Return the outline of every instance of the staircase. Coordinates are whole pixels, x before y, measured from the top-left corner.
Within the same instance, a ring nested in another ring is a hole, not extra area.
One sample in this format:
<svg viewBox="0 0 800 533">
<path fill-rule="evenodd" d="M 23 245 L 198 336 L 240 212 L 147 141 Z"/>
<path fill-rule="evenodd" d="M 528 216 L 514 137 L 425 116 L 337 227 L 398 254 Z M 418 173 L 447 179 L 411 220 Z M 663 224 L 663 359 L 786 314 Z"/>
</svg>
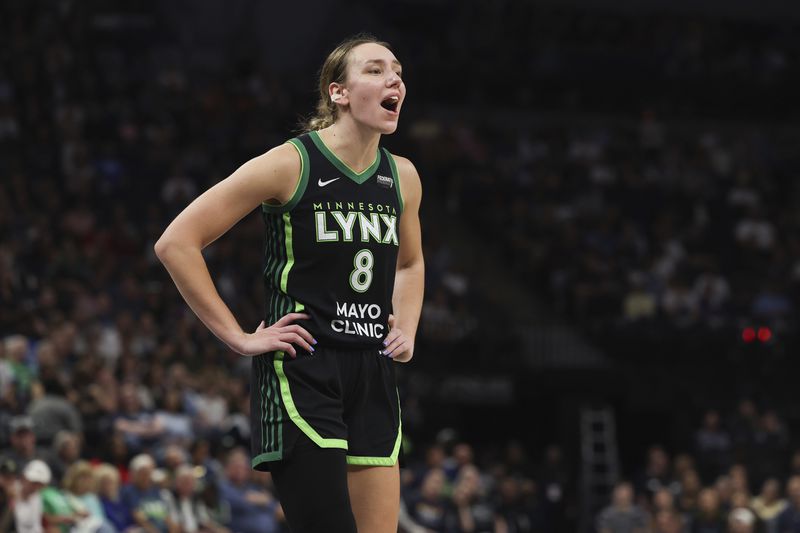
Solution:
<svg viewBox="0 0 800 533">
<path fill-rule="evenodd" d="M 581 458 L 582 466 L 580 484 L 581 508 L 580 533 L 592 532 L 593 521 L 597 514 L 608 501 L 613 488 L 619 479 L 619 463 L 614 412 L 609 406 L 593 407 L 582 407 L 580 414 Z"/>
</svg>

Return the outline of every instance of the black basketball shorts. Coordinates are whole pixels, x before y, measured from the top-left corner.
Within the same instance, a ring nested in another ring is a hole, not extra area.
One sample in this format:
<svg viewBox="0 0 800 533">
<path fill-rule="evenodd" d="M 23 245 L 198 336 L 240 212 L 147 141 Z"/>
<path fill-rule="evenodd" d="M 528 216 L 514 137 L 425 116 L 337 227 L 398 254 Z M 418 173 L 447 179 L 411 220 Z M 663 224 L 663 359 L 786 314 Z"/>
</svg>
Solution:
<svg viewBox="0 0 800 533">
<path fill-rule="evenodd" d="M 252 466 L 258 470 L 269 470 L 269 463 L 288 458 L 301 432 L 321 448 L 337 448 L 346 450 L 348 465 L 393 466 L 397 462 L 401 439 L 400 409 L 393 360 L 379 353 L 378 348 L 356 351 L 317 347 L 314 355 L 298 348 L 296 359 L 283 352 L 271 352 L 253 358 L 251 380 L 251 428 Z"/>
</svg>

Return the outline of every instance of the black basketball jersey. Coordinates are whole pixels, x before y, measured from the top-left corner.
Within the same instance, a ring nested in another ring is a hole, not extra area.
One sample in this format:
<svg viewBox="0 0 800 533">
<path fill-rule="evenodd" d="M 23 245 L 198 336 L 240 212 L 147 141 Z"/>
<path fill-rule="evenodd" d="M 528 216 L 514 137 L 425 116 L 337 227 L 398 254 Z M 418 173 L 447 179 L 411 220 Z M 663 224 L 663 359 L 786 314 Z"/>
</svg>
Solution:
<svg viewBox="0 0 800 533">
<path fill-rule="evenodd" d="M 267 323 L 271 324 L 289 312 L 306 312 L 311 320 L 297 322 L 309 331 L 320 344 L 354 349 L 379 346 L 388 332 L 388 316 L 392 311 L 392 300 L 399 242 L 399 221 L 403 206 L 395 162 L 387 150 L 378 148 L 372 166 L 357 174 L 327 148 L 317 132 L 313 131 L 288 141 L 297 149 L 301 158 L 301 175 L 291 199 L 283 206 L 261 205 L 267 230 L 264 277 L 267 300 Z"/>
</svg>

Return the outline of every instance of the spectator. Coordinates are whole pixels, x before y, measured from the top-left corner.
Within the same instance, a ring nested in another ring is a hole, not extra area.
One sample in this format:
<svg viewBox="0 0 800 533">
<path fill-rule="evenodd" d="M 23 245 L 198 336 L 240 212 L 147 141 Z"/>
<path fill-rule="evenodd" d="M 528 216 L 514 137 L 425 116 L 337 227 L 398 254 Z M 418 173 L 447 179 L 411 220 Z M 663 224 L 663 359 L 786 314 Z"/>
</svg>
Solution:
<svg viewBox="0 0 800 533">
<path fill-rule="evenodd" d="M 727 533 L 753 533 L 756 531 L 755 516 L 749 509 L 743 508 L 737 508 L 732 511 L 728 519 L 728 526 Z"/>
<path fill-rule="evenodd" d="M 134 457 L 130 463 L 130 470 L 131 482 L 123 487 L 120 493 L 122 502 L 131 512 L 136 524 L 150 533 L 160 532 L 165 533 L 172 533 L 177 531 L 177 526 L 170 517 L 167 499 L 153 482 L 153 475 L 155 468 L 155 463 L 151 456 L 143 453 Z"/>
<path fill-rule="evenodd" d="M 785 510 L 778 515 L 777 522 L 777 529 L 778 533 L 800 533 L 800 476 L 793 476 L 787 481 L 786 491 L 788 499 L 788 504 Z"/>
<path fill-rule="evenodd" d="M 45 462 L 35 459 L 27 464 L 22 472 L 22 478 L 16 489 L 14 499 L 14 524 L 18 533 L 43 533 L 44 514 L 43 499 L 40 493 L 51 481 L 50 469 Z"/>
<path fill-rule="evenodd" d="M 12 462 L 7 460 L 0 462 L 0 531 L 13 531 L 14 523 L 14 499 L 16 487 L 18 482 L 17 477 L 16 465 Z"/>
<path fill-rule="evenodd" d="M 95 473 L 89 462 L 80 460 L 72 464 L 65 473 L 62 485 L 67 499 L 71 507 L 82 515 L 87 515 L 77 527 L 83 531 L 93 531 L 99 533 L 113 533 L 113 526 L 106 521 L 102 504 L 97 493 L 97 483 Z"/>
<path fill-rule="evenodd" d="M 185 411 L 183 403 L 184 403 L 182 391 L 170 389 L 164 393 L 161 403 L 161 407 L 155 412 L 155 419 L 156 425 L 165 429 L 162 438 L 162 442 L 179 444 L 185 446 L 189 445 L 194 437 L 194 433 L 191 416 Z"/>
<path fill-rule="evenodd" d="M 120 389 L 120 410 L 114 421 L 114 429 L 122 435 L 129 450 L 134 453 L 144 451 L 148 446 L 153 444 L 158 437 L 162 435 L 164 429 L 157 419 L 149 413 L 142 407 L 137 388 L 133 383 L 124 383 Z"/>
<path fill-rule="evenodd" d="M 419 491 L 405 499 L 409 516 L 417 524 L 432 531 L 443 532 L 448 526 L 448 521 L 452 515 L 452 510 L 447 498 L 443 495 L 446 484 L 446 474 L 441 468 L 434 468 L 429 470 L 423 479 Z"/>
<path fill-rule="evenodd" d="M 118 470 L 108 463 L 103 463 L 96 467 L 97 469 L 98 491 L 99 499 L 103 509 L 104 515 L 110 524 L 120 533 L 133 527 L 135 523 L 131 509 L 127 507 L 120 497 L 120 476 Z"/>
<path fill-rule="evenodd" d="M 721 420 L 719 414 L 716 410 L 707 410 L 704 416 L 702 427 L 695 433 L 695 445 L 700 473 L 703 480 L 708 481 L 715 479 L 729 465 L 732 446 L 730 435 L 721 426 Z"/>
<path fill-rule="evenodd" d="M 208 440 L 200 438 L 195 440 L 192 444 L 190 450 L 190 463 L 204 468 L 206 477 L 216 481 L 222 474 L 223 469 L 220 463 L 211 453 L 210 444 Z"/>
<path fill-rule="evenodd" d="M 13 418 L 10 423 L 11 438 L 10 439 L 11 449 L 5 451 L 1 460 L 9 460 L 13 462 L 18 471 L 22 471 L 27 463 L 34 459 L 46 459 L 46 454 L 37 448 L 33 422 L 29 416 L 20 415 Z M 50 471 L 48 467 L 48 475 L 50 475 Z"/>
<path fill-rule="evenodd" d="M 599 533 L 646 533 L 648 525 L 648 519 L 646 514 L 641 508 L 634 504 L 633 486 L 628 482 L 621 482 L 616 485 L 613 491 L 611 505 L 607 507 L 598 515 L 596 527 Z"/>
<path fill-rule="evenodd" d="M 550 524 L 545 523 L 547 518 L 538 502 L 535 485 L 531 480 L 507 475 L 499 480 L 497 488 L 497 500 L 496 510 L 502 519 L 499 523 L 505 523 L 509 531 L 545 531 L 550 529 Z"/>
<path fill-rule="evenodd" d="M 660 511 L 674 511 L 676 510 L 674 494 L 669 490 L 665 488 L 660 488 L 654 495 L 652 501 L 652 512 L 654 514 Z"/>
<path fill-rule="evenodd" d="M 652 530 L 653 533 L 685 533 L 685 528 L 684 521 L 680 515 L 676 511 L 662 510 L 658 510 L 654 515 Z"/>
<path fill-rule="evenodd" d="M 683 512 L 691 512 L 696 509 L 700 492 L 702 489 L 702 484 L 699 475 L 695 470 L 691 469 L 684 472 L 680 481 L 679 498 L 679 509 Z"/>
<path fill-rule="evenodd" d="M 728 474 L 730 480 L 731 492 L 731 496 L 738 492 L 744 493 L 750 499 L 750 485 L 747 467 L 742 464 L 735 464 L 730 467 Z"/>
<path fill-rule="evenodd" d="M 789 433 L 775 411 L 767 409 L 761 416 L 760 425 L 755 435 L 754 442 L 754 452 L 759 459 L 754 463 L 758 480 L 760 481 L 769 477 L 781 476 L 786 466 L 789 450 Z"/>
<path fill-rule="evenodd" d="M 745 509 L 752 518 L 752 522 L 749 524 L 757 533 L 766 533 L 766 524 L 758 516 L 751 504 L 752 499 L 748 492 L 739 490 L 741 491 L 734 491 L 731 498 L 731 503 L 729 512 L 727 514 L 729 519 L 734 512 Z M 730 529 L 730 519 L 728 525 Z"/>
<path fill-rule="evenodd" d="M 195 470 L 191 465 L 183 464 L 175 471 L 174 493 L 169 502 L 172 521 L 178 526 L 181 533 L 193 533 L 197 532 L 214 533 L 226 533 L 226 529 L 212 520 L 204 503 L 199 497 L 196 491 L 197 481 Z"/>
<path fill-rule="evenodd" d="M 761 493 L 752 500 L 752 507 L 756 514 L 766 524 L 766 533 L 777 533 L 777 521 L 778 517 L 787 507 L 787 502 L 780 497 L 780 482 L 775 478 L 769 478 L 763 483 Z"/>
<path fill-rule="evenodd" d="M 42 503 L 43 507 L 45 524 L 50 528 L 53 528 L 63 533 L 70 533 L 74 530 L 81 531 L 93 532 L 99 524 L 93 522 L 89 513 L 82 505 L 78 506 L 73 506 L 74 500 L 68 497 L 68 494 L 54 486 L 47 486 L 41 492 Z"/>
<path fill-rule="evenodd" d="M 64 475 L 64 473 L 74 462 L 80 458 L 81 452 L 81 443 L 80 434 L 69 431 L 63 430 L 57 433 L 53 442 L 52 455 L 48 462 L 51 467 L 54 479 L 56 483 L 60 483 Z"/>
<path fill-rule="evenodd" d="M 730 424 L 736 458 L 741 461 L 748 462 L 754 445 L 755 438 L 755 434 L 760 425 L 758 413 L 755 403 L 751 400 L 746 398 L 739 401 L 737 412 L 733 417 Z"/>
<path fill-rule="evenodd" d="M 21 399 L 29 399 L 31 392 L 31 388 L 35 379 L 35 375 L 31 368 L 27 359 L 30 349 L 30 344 L 27 338 L 21 335 L 12 335 L 4 339 L 5 351 L 7 364 L 10 368 L 15 386 L 15 391 Z"/>
<path fill-rule="evenodd" d="M 83 429 L 80 413 L 65 397 L 66 392 L 58 382 L 52 381 L 45 383 L 44 394 L 35 398 L 30 405 L 28 410 L 34 425 L 37 441 L 47 446 L 52 445 L 56 434 L 61 431 L 67 431 L 80 434 Z"/>
<path fill-rule="evenodd" d="M 250 481 L 251 469 L 248 455 L 243 449 L 237 448 L 229 453 L 226 463 L 224 479 L 220 480 L 218 485 L 221 503 L 228 508 L 228 520 L 225 525 L 232 531 L 239 533 L 275 533 L 279 531 L 278 517 L 280 512 L 279 504 L 273 495 L 263 488 L 255 485 Z"/>
<path fill-rule="evenodd" d="M 14 381 L 14 373 L 12 369 L 12 363 L 5 358 L 6 346 L 4 342 L 0 342 L 0 406 L 3 410 L 8 409 L 11 413 L 17 410 L 17 406 L 16 389 Z M 0 435 L 0 442 L 5 442 L 7 436 L 4 429 Z"/>
<path fill-rule="evenodd" d="M 483 532 L 502 531 L 507 527 L 504 521 L 495 511 L 491 503 L 486 497 L 481 482 L 480 473 L 475 466 L 467 464 L 461 467 L 454 486 L 452 498 L 455 509 L 456 521 L 461 532 Z"/>
<path fill-rule="evenodd" d="M 712 488 L 705 488 L 700 492 L 698 500 L 698 507 L 696 512 L 692 519 L 690 529 L 691 533 L 725 533 L 727 527 L 725 517 L 720 505 L 720 497 L 716 490 Z"/>
<path fill-rule="evenodd" d="M 637 493 L 644 495 L 648 501 L 652 499 L 653 494 L 661 488 L 665 487 L 676 493 L 680 485 L 673 480 L 670 471 L 670 466 L 669 457 L 663 447 L 657 445 L 652 447 L 648 450 L 647 459 L 647 463 L 644 470 L 638 477 L 636 488 Z"/>
<path fill-rule="evenodd" d="M 730 508 L 730 503 L 734 490 L 733 481 L 729 475 L 724 475 L 717 478 L 713 487 L 718 497 L 720 508 L 726 510 Z M 699 495 L 698 497 L 698 506 L 699 504 Z"/>
</svg>

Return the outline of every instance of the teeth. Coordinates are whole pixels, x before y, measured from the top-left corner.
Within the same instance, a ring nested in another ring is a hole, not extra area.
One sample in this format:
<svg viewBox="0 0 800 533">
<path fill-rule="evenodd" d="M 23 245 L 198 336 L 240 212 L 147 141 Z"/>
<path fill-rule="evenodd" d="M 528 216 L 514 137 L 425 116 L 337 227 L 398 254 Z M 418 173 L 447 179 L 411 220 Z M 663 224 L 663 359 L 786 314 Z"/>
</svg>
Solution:
<svg viewBox="0 0 800 533">
<path fill-rule="evenodd" d="M 397 96 L 393 96 L 389 97 L 389 100 L 393 102 L 397 102 L 399 101 L 399 97 Z"/>
</svg>

